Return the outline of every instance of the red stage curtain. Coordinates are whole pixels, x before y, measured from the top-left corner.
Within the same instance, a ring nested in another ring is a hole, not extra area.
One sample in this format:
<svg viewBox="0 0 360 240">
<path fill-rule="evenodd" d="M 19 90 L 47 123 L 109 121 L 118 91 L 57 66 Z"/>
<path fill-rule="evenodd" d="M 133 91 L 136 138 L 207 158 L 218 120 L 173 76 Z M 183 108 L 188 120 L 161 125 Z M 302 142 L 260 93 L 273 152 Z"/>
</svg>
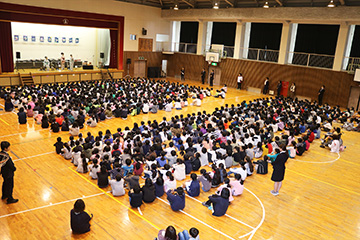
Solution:
<svg viewBox="0 0 360 240">
<path fill-rule="evenodd" d="M 1 72 L 13 72 L 14 70 L 13 55 L 12 38 L 11 27 L 11 23 L 9 22 L 0 22 L 0 48 L 1 68 Z"/>
<path fill-rule="evenodd" d="M 118 31 L 116 30 L 110 30 L 110 38 L 111 42 L 110 53 L 110 62 L 109 67 L 112 68 L 118 68 Z"/>
</svg>

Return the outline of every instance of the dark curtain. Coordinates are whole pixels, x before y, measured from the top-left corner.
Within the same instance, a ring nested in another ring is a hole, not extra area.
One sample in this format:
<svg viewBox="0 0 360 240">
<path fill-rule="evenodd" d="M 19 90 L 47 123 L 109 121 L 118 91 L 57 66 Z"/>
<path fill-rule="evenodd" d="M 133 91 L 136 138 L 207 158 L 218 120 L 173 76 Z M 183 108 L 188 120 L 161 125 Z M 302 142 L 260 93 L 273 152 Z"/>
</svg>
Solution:
<svg viewBox="0 0 360 240">
<path fill-rule="evenodd" d="M 1 67 L 1 71 L 4 72 L 13 72 L 14 70 L 13 54 L 12 39 L 11 26 L 11 22 L 0 22 L 0 49 Z"/>
<path fill-rule="evenodd" d="M 110 38 L 111 42 L 110 55 L 110 61 L 109 68 L 118 68 L 118 31 L 116 30 L 110 30 Z"/>
</svg>

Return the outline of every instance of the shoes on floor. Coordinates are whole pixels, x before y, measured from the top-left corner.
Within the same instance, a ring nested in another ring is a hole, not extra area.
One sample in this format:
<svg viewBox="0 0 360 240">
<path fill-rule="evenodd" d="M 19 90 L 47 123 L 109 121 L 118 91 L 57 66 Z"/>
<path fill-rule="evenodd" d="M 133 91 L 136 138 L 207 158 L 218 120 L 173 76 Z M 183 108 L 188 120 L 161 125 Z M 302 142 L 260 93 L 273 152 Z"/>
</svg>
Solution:
<svg viewBox="0 0 360 240">
<path fill-rule="evenodd" d="M 279 193 L 272 190 L 270 191 L 272 195 L 276 196 L 280 194 Z"/>
<path fill-rule="evenodd" d="M 18 199 L 8 199 L 7 202 L 7 204 L 10 204 L 15 203 L 19 201 Z"/>
<path fill-rule="evenodd" d="M 212 206 L 207 205 L 206 202 L 202 202 L 202 205 L 208 208 Z"/>
</svg>

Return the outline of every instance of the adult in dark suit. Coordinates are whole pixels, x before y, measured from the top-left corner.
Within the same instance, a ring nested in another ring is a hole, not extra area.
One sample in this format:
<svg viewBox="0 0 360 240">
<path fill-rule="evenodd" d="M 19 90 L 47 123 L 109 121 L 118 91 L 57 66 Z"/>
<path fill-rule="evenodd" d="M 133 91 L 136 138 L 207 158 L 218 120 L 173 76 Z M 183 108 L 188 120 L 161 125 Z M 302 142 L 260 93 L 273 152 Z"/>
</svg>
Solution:
<svg viewBox="0 0 360 240">
<path fill-rule="evenodd" d="M 277 88 L 277 96 L 280 96 L 282 87 L 282 81 L 278 81 Z"/>
<path fill-rule="evenodd" d="M 269 79 L 267 76 L 264 82 L 263 94 L 267 94 L 269 89 Z"/>
<path fill-rule="evenodd" d="M 274 190 L 271 190 L 271 193 L 276 196 L 277 195 L 279 194 L 279 191 L 282 185 L 282 182 L 284 178 L 285 172 L 285 168 L 286 170 L 285 164 L 289 157 L 286 147 L 287 146 L 283 146 L 282 148 L 282 152 L 277 156 L 274 162 L 272 162 L 273 167 L 273 171 L 272 175 L 271 180 L 274 181 Z"/>
<path fill-rule="evenodd" d="M 214 74 L 214 70 L 212 70 L 210 74 L 210 86 L 213 86 Z"/>
<path fill-rule="evenodd" d="M 185 70 L 183 67 L 181 70 L 181 81 L 185 81 Z"/>
<path fill-rule="evenodd" d="M 319 89 L 318 96 L 318 104 L 321 105 L 322 105 L 323 97 L 323 96 L 325 92 L 325 86 L 324 85 Z"/>
<path fill-rule="evenodd" d="M 203 83 L 204 85 L 205 81 L 206 73 L 205 68 L 203 68 L 201 74 L 202 85 Z"/>
<path fill-rule="evenodd" d="M 1 173 L 4 180 L 3 182 L 2 191 L 2 200 L 7 199 L 7 204 L 15 203 L 18 202 L 18 199 L 14 199 L 12 193 L 13 195 L 14 179 L 14 173 L 16 169 L 12 160 L 8 153 L 9 150 L 10 152 L 10 143 L 6 141 L 2 141 L 4 142 L 1 142 L 0 163 L 1 167 Z"/>
</svg>

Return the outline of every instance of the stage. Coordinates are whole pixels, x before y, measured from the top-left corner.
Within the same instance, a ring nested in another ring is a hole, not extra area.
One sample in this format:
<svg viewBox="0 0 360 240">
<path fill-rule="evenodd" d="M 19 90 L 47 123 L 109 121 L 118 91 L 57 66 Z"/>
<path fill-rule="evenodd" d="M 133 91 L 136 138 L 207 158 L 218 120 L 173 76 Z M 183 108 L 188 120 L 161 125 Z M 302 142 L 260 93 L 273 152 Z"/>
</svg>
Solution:
<svg viewBox="0 0 360 240">
<path fill-rule="evenodd" d="M 92 70 L 85 70 L 81 68 L 76 68 L 72 71 L 66 69 L 62 70 L 58 70 L 42 71 L 38 69 L 19 69 L 18 71 L 1 73 L 0 76 L 0 86 L 8 86 L 21 85 L 20 75 L 22 77 L 32 76 L 35 84 L 56 83 L 71 82 L 82 81 L 101 80 L 104 78 L 109 80 L 108 71 L 114 79 L 122 78 L 124 71 L 115 69 L 101 69 L 95 68 Z"/>
</svg>

